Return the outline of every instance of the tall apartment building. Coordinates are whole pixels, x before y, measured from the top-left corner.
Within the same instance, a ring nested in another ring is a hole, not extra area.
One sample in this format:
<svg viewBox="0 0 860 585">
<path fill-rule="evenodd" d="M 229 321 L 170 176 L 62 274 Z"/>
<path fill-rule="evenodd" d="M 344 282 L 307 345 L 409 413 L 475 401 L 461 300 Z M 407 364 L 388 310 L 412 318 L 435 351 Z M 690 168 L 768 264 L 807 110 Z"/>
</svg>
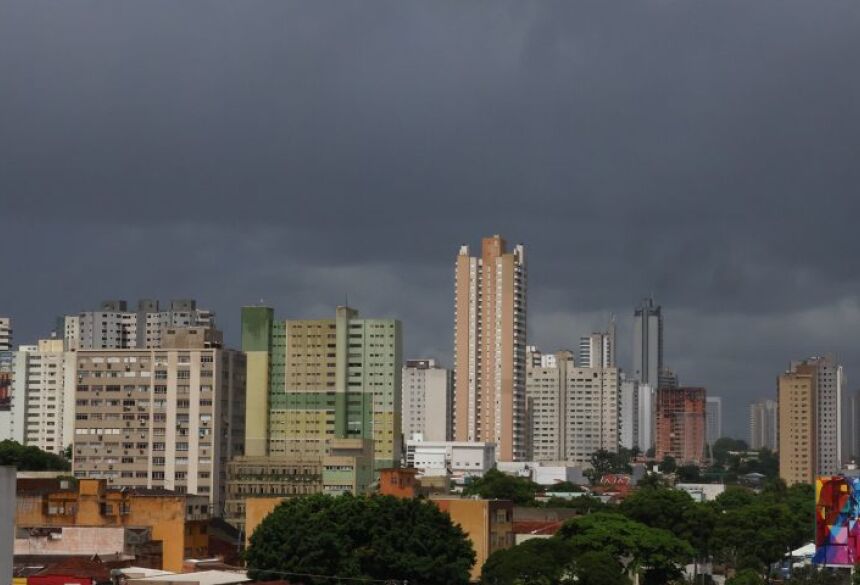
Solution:
<svg viewBox="0 0 860 585">
<path fill-rule="evenodd" d="M 520 244 L 508 253 L 505 240 L 498 235 L 482 239 L 481 257 L 470 256 L 469 246 L 462 246 L 456 259 L 455 276 L 455 323 L 454 348 L 455 363 L 454 436 L 457 441 L 493 442 L 497 445 L 496 455 L 500 461 L 524 460 L 527 456 L 525 399 L 526 295 L 526 272 L 524 247 Z"/>
<path fill-rule="evenodd" d="M 615 335 L 616 329 L 614 319 L 612 319 L 606 331 L 598 332 L 594 332 L 580 339 L 578 360 L 576 364 L 580 367 L 602 368 L 605 367 L 616 367 Z"/>
<path fill-rule="evenodd" d="M 13 427 L 13 399 L 12 395 L 13 391 L 14 358 L 15 354 L 12 350 L 12 326 L 11 319 L 7 317 L 0 317 L 0 440 L 20 440 Z"/>
<path fill-rule="evenodd" d="M 649 384 L 653 388 L 659 388 L 659 376 L 663 366 L 663 323 L 661 307 L 655 304 L 653 298 L 646 298 L 634 312 L 634 344 L 633 353 L 634 369 L 633 373 L 635 378 L 641 382 Z"/>
<path fill-rule="evenodd" d="M 721 397 L 713 396 L 706 397 L 706 441 L 709 446 L 713 446 L 716 441 L 723 436 L 722 419 L 722 404 Z"/>
<path fill-rule="evenodd" d="M 560 351 L 555 354 L 544 354 L 533 346 L 527 346 L 526 385 L 529 457 L 530 461 L 563 461 L 566 457 L 566 440 L 565 433 L 567 417 L 566 407 L 567 399 L 567 370 L 575 366 L 572 352 Z"/>
<path fill-rule="evenodd" d="M 653 444 L 653 391 L 649 385 L 641 383 L 634 378 L 622 374 L 620 379 L 619 402 L 619 440 L 620 446 L 630 449 L 636 448 L 645 453 Z"/>
<path fill-rule="evenodd" d="M 47 452 L 60 453 L 73 442 L 75 413 L 75 379 L 69 372 L 74 366 L 74 352 L 65 352 L 63 339 L 40 339 L 37 345 L 22 345 L 15 354 L 15 369 L 13 387 L 13 424 L 23 444 L 37 447 Z"/>
<path fill-rule="evenodd" d="M 11 351 L 13 348 L 12 336 L 13 332 L 11 319 L 7 317 L 0 317 L 0 351 Z"/>
<path fill-rule="evenodd" d="M 19 442 L 23 442 L 23 436 L 20 427 L 16 429 L 14 424 L 13 409 L 13 386 L 15 363 L 15 352 L 8 350 L 2 350 L 0 353 L 0 441 L 5 440 L 14 440 Z"/>
<path fill-rule="evenodd" d="M 244 353 L 221 348 L 221 333 L 214 328 L 165 328 L 160 348 L 77 350 L 70 372 L 75 384 L 75 430 L 73 450 L 73 470 L 76 478 L 104 478 L 113 487 L 164 488 L 184 493 L 208 496 L 214 512 L 220 515 L 225 497 L 226 462 L 244 451 L 245 381 L 246 364 Z"/>
<path fill-rule="evenodd" d="M 333 438 L 373 440 L 377 469 L 399 465 L 401 454 L 402 327 L 399 321 L 391 319 L 362 319 L 354 309 L 338 306 L 334 319 L 275 321 L 269 307 L 245 307 L 243 311 L 243 348 L 249 359 L 248 389 L 250 408 L 247 421 L 252 455 L 290 456 L 296 458 L 317 458 L 326 451 L 328 441 Z"/>
<path fill-rule="evenodd" d="M 659 460 L 671 455 L 679 464 L 702 464 L 705 460 L 706 418 L 706 393 L 705 388 L 689 387 L 679 388 L 658 388 L 655 397 L 655 457 Z"/>
<path fill-rule="evenodd" d="M 772 451 L 776 451 L 778 447 L 778 415 L 777 402 L 772 400 L 761 400 L 750 405 L 750 447 L 755 450 L 767 448 Z"/>
<path fill-rule="evenodd" d="M 87 311 L 65 317 L 63 334 L 67 349 L 156 348 L 161 346 L 163 331 L 167 328 L 180 328 L 184 327 L 215 328 L 214 312 L 198 308 L 195 299 L 182 299 L 172 300 L 168 308 L 162 309 L 157 300 L 143 299 L 138 302 L 136 309 L 129 309 L 126 300 L 111 300 L 103 302 L 98 311 Z"/>
<path fill-rule="evenodd" d="M 432 359 L 406 360 L 402 375 L 402 434 L 405 440 L 412 440 L 420 436 L 424 441 L 451 441 L 453 437 L 453 372 L 437 365 L 436 361 Z"/>
<path fill-rule="evenodd" d="M 541 365 L 532 365 L 540 351 L 530 346 L 526 380 L 530 447 L 532 459 L 536 461 L 566 461 L 574 463 L 587 463 L 592 453 L 599 450 L 617 451 L 619 443 L 619 373 L 617 368 L 580 368 L 575 366 L 572 352 L 565 351 L 557 352 L 552 360 L 540 360 Z"/>
<path fill-rule="evenodd" d="M 796 368 L 781 375 L 777 378 L 778 414 L 779 470 L 781 478 L 789 485 L 800 483 L 813 484 L 815 480 L 818 454 L 816 425 L 817 415 L 816 409 L 817 401 L 817 374 L 811 367 Z"/>
<path fill-rule="evenodd" d="M 822 475 L 838 474 L 847 458 L 843 456 L 846 414 L 843 399 L 843 385 L 844 379 L 843 368 L 830 355 L 821 357 L 812 357 L 792 364 L 793 371 L 810 373 L 816 377 L 816 417 L 815 424 L 817 456 L 816 456 L 817 474 Z"/>
</svg>

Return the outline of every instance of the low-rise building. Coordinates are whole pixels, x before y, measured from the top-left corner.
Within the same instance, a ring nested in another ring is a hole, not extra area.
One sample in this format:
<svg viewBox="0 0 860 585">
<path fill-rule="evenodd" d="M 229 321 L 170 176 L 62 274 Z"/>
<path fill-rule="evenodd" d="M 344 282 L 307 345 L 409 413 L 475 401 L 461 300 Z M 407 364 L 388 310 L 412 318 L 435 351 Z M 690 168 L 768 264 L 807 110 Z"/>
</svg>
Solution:
<svg viewBox="0 0 860 585">
<path fill-rule="evenodd" d="M 246 501 L 254 499 L 272 499 L 279 500 L 286 497 L 321 493 L 323 488 L 322 471 L 322 460 L 318 458 L 304 460 L 282 457 L 255 456 L 235 458 L 227 465 L 227 498 L 225 504 L 225 520 L 237 528 L 242 528 L 245 521 Z"/>
<path fill-rule="evenodd" d="M 461 527 L 470 540 L 476 555 L 476 560 L 471 571 L 471 579 L 476 580 L 480 577 L 482 566 L 493 552 L 514 546 L 513 517 L 513 502 L 506 500 L 490 500 L 447 497 L 432 497 L 431 501 L 442 511 L 449 515 L 453 523 Z"/>
<path fill-rule="evenodd" d="M 461 481 L 469 477 L 479 477 L 495 466 L 495 445 L 491 443 L 469 442 L 453 442 L 407 441 L 407 466 L 417 468 L 422 476 L 441 476 L 450 474 L 455 481 Z"/>
<path fill-rule="evenodd" d="M 207 556 L 208 550 L 207 523 L 209 519 L 208 497 L 179 494 L 165 490 L 136 488 L 118 489 L 109 488 L 105 480 L 82 480 L 75 482 L 45 479 L 21 480 L 18 484 L 16 522 L 22 554 L 31 554 L 40 547 L 52 554 L 58 552 L 39 541 L 63 540 L 63 545 L 77 550 L 68 550 L 63 554 L 90 554 L 86 547 L 92 545 L 94 540 L 109 541 L 113 549 L 131 543 L 144 544 L 151 541 L 160 546 L 161 568 L 173 571 L 181 570 L 184 558 L 194 556 Z M 99 552 L 124 552 L 109 549 L 106 544 Z M 114 530 L 70 530 L 82 528 Z M 156 555 L 150 547 L 147 554 Z M 50 536 L 59 533 L 60 538 Z"/>
</svg>

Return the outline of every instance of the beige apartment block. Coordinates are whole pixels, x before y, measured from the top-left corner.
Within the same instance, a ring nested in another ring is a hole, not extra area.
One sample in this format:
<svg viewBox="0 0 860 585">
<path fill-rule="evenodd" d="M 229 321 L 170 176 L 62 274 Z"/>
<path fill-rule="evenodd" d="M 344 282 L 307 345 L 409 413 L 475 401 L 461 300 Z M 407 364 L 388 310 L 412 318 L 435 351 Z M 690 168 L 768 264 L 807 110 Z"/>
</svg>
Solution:
<svg viewBox="0 0 860 585">
<path fill-rule="evenodd" d="M 572 351 L 562 351 L 552 354 L 543 354 L 532 346 L 527 353 L 527 390 L 529 442 L 532 461 L 565 461 L 578 464 L 588 463 L 593 452 L 601 450 L 616 452 L 619 444 L 619 371 L 613 367 L 575 367 Z"/>
<path fill-rule="evenodd" d="M 816 457 L 817 453 L 815 424 L 816 420 L 816 373 L 810 368 L 801 367 L 779 376 L 777 381 L 778 391 L 778 419 L 779 463 L 780 477 L 789 485 L 800 483 L 814 484 L 816 470 Z"/>
<path fill-rule="evenodd" d="M 454 438 L 458 441 L 490 442 L 497 444 L 496 455 L 500 461 L 524 460 L 527 456 L 525 396 L 526 300 L 526 272 L 524 247 L 520 244 L 508 253 L 505 240 L 498 235 L 482 239 L 481 257 L 470 256 L 469 246 L 462 246 L 456 260 L 455 275 L 455 365 Z"/>
<path fill-rule="evenodd" d="M 245 356 L 240 352 L 221 348 L 220 331 L 204 328 L 165 328 L 162 348 L 79 350 L 72 366 L 76 405 L 73 456 L 74 477 L 107 479 L 111 487 L 165 488 L 176 492 L 208 496 L 214 513 L 221 515 L 225 498 L 227 462 L 244 451 Z"/>
</svg>

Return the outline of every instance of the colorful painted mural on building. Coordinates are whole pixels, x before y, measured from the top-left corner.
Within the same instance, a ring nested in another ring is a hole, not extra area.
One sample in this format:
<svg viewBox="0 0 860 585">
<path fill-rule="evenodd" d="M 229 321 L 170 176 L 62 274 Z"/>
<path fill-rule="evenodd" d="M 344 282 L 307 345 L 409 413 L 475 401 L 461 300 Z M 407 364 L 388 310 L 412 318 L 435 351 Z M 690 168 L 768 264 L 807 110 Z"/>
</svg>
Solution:
<svg viewBox="0 0 860 585">
<path fill-rule="evenodd" d="M 860 513 L 860 479 L 842 476 L 826 476 L 817 478 L 816 483 L 816 550 L 813 562 L 817 564 L 838 565 L 855 565 L 860 559 L 860 525 L 857 518 Z"/>
</svg>

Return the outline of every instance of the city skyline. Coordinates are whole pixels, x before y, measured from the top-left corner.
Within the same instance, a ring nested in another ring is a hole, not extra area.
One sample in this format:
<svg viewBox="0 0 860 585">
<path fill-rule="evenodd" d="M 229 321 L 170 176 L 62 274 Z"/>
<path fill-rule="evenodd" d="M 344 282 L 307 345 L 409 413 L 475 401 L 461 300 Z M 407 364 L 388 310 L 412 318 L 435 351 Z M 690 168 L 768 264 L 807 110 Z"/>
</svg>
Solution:
<svg viewBox="0 0 860 585">
<path fill-rule="evenodd" d="M 747 403 L 775 395 L 774 375 L 791 359 L 836 354 L 849 376 L 860 369 L 855 333 L 860 327 L 860 278 L 845 252 L 859 247 L 856 148 L 858 79 L 846 73 L 859 49 L 860 7 L 853 4 L 761 3 L 539 4 L 495 3 L 491 6 L 403 5 L 336 7 L 318 3 L 260 3 L 239 12 L 232 3 L 213 0 L 206 9 L 155 0 L 106 12 L 12 0 L 0 25 L 0 75 L 14 91 L 0 92 L 0 108 L 7 114 L 0 149 L 4 236 L 15 248 L 0 261 L 3 274 L 16 276 L 0 292 L 0 312 L 14 317 L 16 339 L 31 344 L 52 328 L 54 314 L 73 313 L 105 298 L 195 298 L 215 312 L 231 346 L 238 345 L 239 307 L 262 299 L 292 316 L 324 316 L 345 298 L 368 313 L 403 320 L 407 356 L 434 357 L 451 367 L 452 256 L 459 245 L 496 232 L 529 248 L 529 342 L 549 351 L 574 346 L 580 336 L 603 327 L 610 312 L 618 317 L 618 364 L 630 369 L 632 306 L 649 294 L 664 308 L 666 364 L 678 373 L 682 385 L 699 385 L 724 398 L 726 431 L 743 437 Z"/>
</svg>

